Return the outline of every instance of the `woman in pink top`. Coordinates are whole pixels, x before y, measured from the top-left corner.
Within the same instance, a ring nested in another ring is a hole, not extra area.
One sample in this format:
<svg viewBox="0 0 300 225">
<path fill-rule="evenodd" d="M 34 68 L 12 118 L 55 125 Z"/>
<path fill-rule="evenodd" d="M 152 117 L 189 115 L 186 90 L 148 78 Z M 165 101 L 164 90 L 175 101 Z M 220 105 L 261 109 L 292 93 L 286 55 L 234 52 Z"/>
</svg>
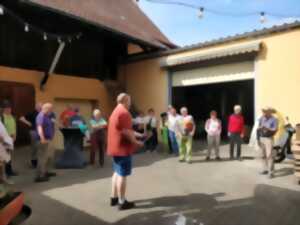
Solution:
<svg viewBox="0 0 300 225">
<path fill-rule="evenodd" d="M 211 111 L 210 115 L 210 119 L 207 120 L 205 124 L 205 129 L 207 133 L 208 149 L 206 160 L 209 161 L 210 159 L 211 153 L 211 151 L 214 147 L 216 158 L 216 160 L 219 161 L 221 160 L 219 153 L 220 138 L 222 130 L 222 127 L 221 122 L 217 117 L 217 112 L 215 111 Z"/>
</svg>

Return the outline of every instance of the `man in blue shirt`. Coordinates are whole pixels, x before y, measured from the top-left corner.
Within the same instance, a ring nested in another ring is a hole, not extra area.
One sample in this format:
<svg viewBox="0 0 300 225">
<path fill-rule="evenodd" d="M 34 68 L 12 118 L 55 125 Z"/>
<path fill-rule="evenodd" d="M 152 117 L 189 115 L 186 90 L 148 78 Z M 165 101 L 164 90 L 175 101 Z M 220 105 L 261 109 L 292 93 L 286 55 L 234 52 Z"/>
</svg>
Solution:
<svg viewBox="0 0 300 225">
<path fill-rule="evenodd" d="M 276 133 L 278 129 L 278 122 L 276 118 L 272 115 L 272 108 L 268 107 L 266 107 L 262 109 L 263 115 L 260 119 L 259 122 L 258 134 L 259 142 L 260 147 L 262 151 L 263 161 L 263 165 L 264 169 L 261 174 L 265 175 L 269 175 L 269 178 L 273 178 L 274 174 L 274 154 L 276 153 L 273 149 L 274 142 L 274 138 L 273 138 Z"/>
</svg>

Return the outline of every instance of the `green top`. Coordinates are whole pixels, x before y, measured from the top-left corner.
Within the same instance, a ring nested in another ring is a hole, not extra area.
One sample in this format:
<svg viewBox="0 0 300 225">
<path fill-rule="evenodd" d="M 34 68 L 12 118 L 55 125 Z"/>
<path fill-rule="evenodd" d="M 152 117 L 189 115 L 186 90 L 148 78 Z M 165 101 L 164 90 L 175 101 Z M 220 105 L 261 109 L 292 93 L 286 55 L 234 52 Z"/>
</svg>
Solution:
<svg viewBox="0 0 300 225">
<path fill-rule="evenodd" d="M 91 127 L 93 130 L 93 126 L 106 126 L 107 124 L 106 120 L 102 118 L 99 120 L 91 119 L 90 122 Z"/>
<path fill-rule="evenodd" d="M 165 122 L 161 121 L 161 131 L 162 141 L 164 145 L 168 146 L 168 125 L 166 121 Z"/>
<path fill-rule="evenodd" d="M 8 134 L 11 135 L 16 135 L 16 123 L 15 118 L 11 115 L 9 115 L 3 114 L 3 119 L 4 125 L 6 129 Z"/>
</svg>

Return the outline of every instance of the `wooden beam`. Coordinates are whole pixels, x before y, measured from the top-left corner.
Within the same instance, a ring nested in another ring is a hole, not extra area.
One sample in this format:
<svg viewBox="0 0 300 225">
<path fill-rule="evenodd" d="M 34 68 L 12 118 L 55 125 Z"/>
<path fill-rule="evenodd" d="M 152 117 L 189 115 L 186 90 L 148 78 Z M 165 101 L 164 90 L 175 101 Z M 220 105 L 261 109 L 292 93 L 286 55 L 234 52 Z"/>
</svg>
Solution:
<svg viewBox="0 0 300 225">
<path fill-rule="evenodd" d="M 48 72 L 45 72 L 45 74 L 40 83 L 40 90 L 44 91 L 44 86 L 45 86 L 48 80 L 50 74 L 52 74 L 54 72 L 58 62 L 65 47 L 65 42 L 60 42 L 57 51 L 53 60 L 50 68 Z"/>
</svg>

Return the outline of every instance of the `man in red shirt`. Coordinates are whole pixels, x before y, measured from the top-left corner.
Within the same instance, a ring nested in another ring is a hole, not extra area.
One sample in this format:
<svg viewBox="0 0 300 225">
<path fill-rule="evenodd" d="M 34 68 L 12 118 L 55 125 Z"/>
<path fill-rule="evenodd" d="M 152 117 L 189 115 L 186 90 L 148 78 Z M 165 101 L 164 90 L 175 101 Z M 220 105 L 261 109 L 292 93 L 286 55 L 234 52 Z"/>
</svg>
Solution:
<svg viewBox="0 0 300 225">
<path fill-rule="evenodd" d="M 69 127 L 71 126 L 70 122 L 70 118 L 74 116 L 75 114 L 76 116 L 76 114 L 72 106 L 71 105 L 67 105 L 67 107 L 60 115 L 60 122 L 63 127 Z"/>
<path fill-rule="evenodd" d="M 132 166 L 132 155 L 136 149 L 143 146 L 143 143 L 137 140 L 137 138 L 142 138 L 144 135 L 134 132 L 132 126 L 132 119 L 131 115 L 128 110 L 129 110 L 131 103 L 131 99 L 129 95 L 122 93 L 117 98 L 117 102 L 118 104 L 112 113 L 109 119 L 108 128 L 108 138 L 107 147 L 108 155 L 113 156 L 113 165 L 114 173 L 112 177 L 112 187 L 111 206 L 115 206 L 119 204 L 119 210 L 124 210 L 133 208 L 136 205 L 132 202 L 128 202 L 125 197 L 126 189 L 126 177 L 131 174 Z"/>
<path fill-rule="evenodd" d="M 238 160 L 242 160 L 241 155 L 241 150 L 242 140 L 244 136 L 244 118 L 241 113 L 243 111 L 242 110 L 241 106 L 237 105 L 235 106 L 234 107 L 234 114 L 233 114 L 229 117 L 228 130 L 228 135 L 230 139 L 230 159 L 233 159 L 234 157 L 234 148 L 236 144 L 237 146 L 237 158 Z"/>
</svg>

